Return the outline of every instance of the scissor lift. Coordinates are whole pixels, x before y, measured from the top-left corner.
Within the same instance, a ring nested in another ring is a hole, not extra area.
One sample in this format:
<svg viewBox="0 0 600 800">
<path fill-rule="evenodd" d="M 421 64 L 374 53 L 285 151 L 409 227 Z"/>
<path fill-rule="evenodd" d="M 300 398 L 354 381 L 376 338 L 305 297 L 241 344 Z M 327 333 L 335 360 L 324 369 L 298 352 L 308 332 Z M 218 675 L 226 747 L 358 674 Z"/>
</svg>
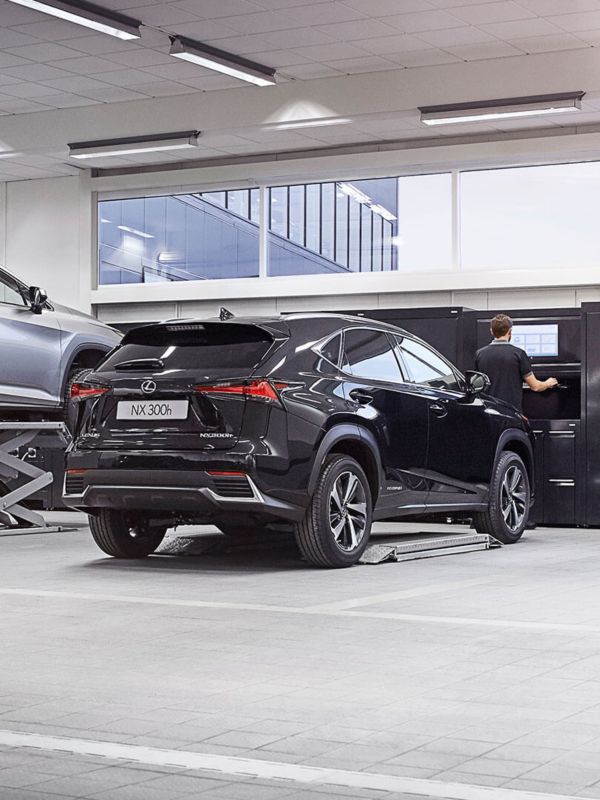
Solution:
<svg viewBox="0 0 600 800">
<path fill-rule="evenodd" d="M 53 532 L 64 530 L 61 526 L 52 526 L 47 524 L 42 515 L 24 506 L 23 502 L 40 490 L 52 483 L 54 479 L 52 472 L 43 470 L 26 459 L 27 452 L 22 458 L 18 455 L 21 448 L 35 446 L 51 449 L 65 449 L 71 441 L 71 436 L 65 424 L 61 422 L 15 421 L 0 421 L 0 476 L 8 489 L 7 493 L 0 495 L 0 536 L 7 535 Z M 10 484 L 22 478 L 29 478 L 26 483 L 11 488 Z"/>
</svg>

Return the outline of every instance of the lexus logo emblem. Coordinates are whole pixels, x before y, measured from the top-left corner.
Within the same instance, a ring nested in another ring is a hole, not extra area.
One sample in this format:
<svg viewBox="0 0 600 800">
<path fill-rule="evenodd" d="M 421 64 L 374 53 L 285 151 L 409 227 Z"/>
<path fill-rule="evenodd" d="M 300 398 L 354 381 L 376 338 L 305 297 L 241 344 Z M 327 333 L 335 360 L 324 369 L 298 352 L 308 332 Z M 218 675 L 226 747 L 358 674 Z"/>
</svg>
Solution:
<svg viewBox="0 0 600 800">
<path fill-rule="evenodd" d="M 154 393 L 157 387 L 154 381 L 150 380 L 146 380 L 141 384 L 141 388 L 142 392 L 146 394 L 150 394 Z"/>
</svg>

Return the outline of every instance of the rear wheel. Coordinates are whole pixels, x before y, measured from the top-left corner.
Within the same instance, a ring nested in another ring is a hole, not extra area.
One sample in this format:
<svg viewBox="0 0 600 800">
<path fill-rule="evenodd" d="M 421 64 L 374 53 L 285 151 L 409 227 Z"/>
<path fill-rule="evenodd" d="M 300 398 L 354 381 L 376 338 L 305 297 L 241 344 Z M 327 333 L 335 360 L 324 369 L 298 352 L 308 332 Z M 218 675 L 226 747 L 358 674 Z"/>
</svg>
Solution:
<svg viewBox="0 0 600 800">
<path fill-rule="evenodd" d="M 516 543 L 522 535 L 527 524 L 531 504 L 529 479 L 523 460 L 514 452 L 504 452 L 498 459 L 490 485 L 489 494 L 489 503 L 487 511 L 474 514 L 474 525 L 479 532 L 488 534 L 505 544 Z"/>
<path fill-rule="evenodd" d="M 154 552 L 161 543 L 166 533 L 166 526 L 152 526 L 148 520 L 131 513 L 108 509 L 100 509 L 98 516 L 89 516 L 90 529 L 95 542 L 102 551 L 111 556 L 118 558 L 132 559 L 144 557 Z"/>
<path fill-rule="evenodd" d="M 303 556 L 315 566 L 336 568 L 352 566 L 359 560 L 368 543 L 371 528 L 372 502 L 370 487 L 364 471 L 357 461 L 349 456 L 341 454 L 332 454 L 325 459 L 311 501 L 304 519 L 295 528 L 296 541 Z"/>
</svg>

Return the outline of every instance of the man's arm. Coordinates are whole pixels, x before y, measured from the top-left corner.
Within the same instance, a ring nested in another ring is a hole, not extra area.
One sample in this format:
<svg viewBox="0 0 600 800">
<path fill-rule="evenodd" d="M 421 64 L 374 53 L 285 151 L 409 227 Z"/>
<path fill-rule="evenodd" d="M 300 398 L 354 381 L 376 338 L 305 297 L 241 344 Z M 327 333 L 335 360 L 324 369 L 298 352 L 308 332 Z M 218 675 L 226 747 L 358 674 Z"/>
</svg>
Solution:
<svg viewBox="0 0 600 800">
<path fill-rule="evenodd" d="M 543 381 L 538 380 L 533 373 L 531 373 L 523 378 L 525 381 L 532 390 L 536 392 L 541 392 L 553 387 L 557 385 L 558 383 L 557 379 L 553 377 L 548 378 L 547 380 Z"/>
</svg>

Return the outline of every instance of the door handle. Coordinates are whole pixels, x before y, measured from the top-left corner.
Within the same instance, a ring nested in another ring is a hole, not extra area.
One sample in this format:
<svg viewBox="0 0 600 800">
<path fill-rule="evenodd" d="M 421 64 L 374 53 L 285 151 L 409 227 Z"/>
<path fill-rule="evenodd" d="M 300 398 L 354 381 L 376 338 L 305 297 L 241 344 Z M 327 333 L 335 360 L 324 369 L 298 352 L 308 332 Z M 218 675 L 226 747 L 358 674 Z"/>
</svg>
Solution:
<svg viewBox="0 0 600 800">
<path fill-rule="evenodd" d="M 430 409 L 432 413 L 441 418 L 447 415 L 448 411 L 447 407 L 440 404 L 435 403 L 430 405 Z"/>
<path fill-rule="evenodd" d="M 359 389 L 352 389 L 349 394 L 350 398 L 354 400 L 360 404 L 366 405 L 372 402 L 374 398 L 371 394 L 363 390 Z"/>
</svg>

